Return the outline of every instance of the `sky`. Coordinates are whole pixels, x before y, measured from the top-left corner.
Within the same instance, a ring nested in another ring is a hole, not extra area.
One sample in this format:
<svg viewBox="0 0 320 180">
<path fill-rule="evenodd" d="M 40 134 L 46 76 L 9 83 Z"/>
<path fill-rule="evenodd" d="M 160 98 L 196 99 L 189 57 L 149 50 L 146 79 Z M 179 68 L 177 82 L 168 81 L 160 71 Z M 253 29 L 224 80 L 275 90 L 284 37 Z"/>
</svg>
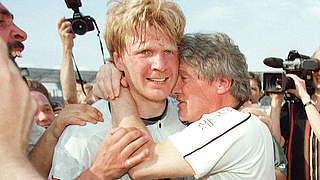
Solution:
<svg viewBox="0 0 320 180">
<path fill-rule="evenodd" d="M 270 68 L 263 64 L 263 59 L 269 57 L 277 57 L 285 60 L 290 50 L 298 50 L 299 53 L 311 56 L 314 51 L 320 48 L 320 0 L 210 0 L 172 0 L 179 5 L 184 13 L 187 22 L 186 26 L 185 33 L 191 33 L 200 32 L 204 33 L 223 32 L 230 36 L 239 47 L 242 53 L 246 56 L 249 69 L 249 71 L 265 71 L 282 70 Z M 67 8 L 64 0 L 2 0 L 3 5 L 7 7 L 14 15 L 14 22 L 28 34 L 22 58 L 16 58 L 19 66 L 24 67 L 45 68 L 60 69 L 62 58 L 62 45 L 57 30 L 57 22 L 60 16 L 64 16 L 68 18 L 72 17 L 73 11 Z M 74 43 L 73 53 L 77 64 L 80 70 L 90 70 L 97 71 L 103 63 L 98 39 L 97 35 L 97 31 L 92 31 L 81 36 L 77 36 Z M 104 47 L 105 57 L 109 56 L 103 39 L 103 35 L 106 13 L 106 0 L 82 0 L 82 6 L 79 11 L 84 15 L 89 15 L 95 19 L 101 32 L 101 36 Z"/>
</svg>

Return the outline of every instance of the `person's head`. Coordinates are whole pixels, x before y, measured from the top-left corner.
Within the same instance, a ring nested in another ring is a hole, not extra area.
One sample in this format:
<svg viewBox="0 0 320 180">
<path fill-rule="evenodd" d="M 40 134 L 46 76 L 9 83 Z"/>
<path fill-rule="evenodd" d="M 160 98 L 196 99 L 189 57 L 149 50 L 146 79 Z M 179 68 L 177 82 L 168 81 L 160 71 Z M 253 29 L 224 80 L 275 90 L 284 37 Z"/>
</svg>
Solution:
<svg viewBox="0 0 320 180">
<path fill-rule="evenodd" d="M 206 34 L 196 33 L 198 34 L 186 34 L 179 46 L 179 56 L 180 60 L 179 73 L 179 79 L 173 91 L 179 102 L 179 117 L 184 121 L 196 121 L 200 119 L 203 114 L 207 114 L 215 111 L 221 108 L 228 106 L 234 107 L 238 105 L 240 101 L 244 102 L 248 100 L 250 95 L 250 89 L 247 63 L 244 56 L 239 49 L 227 35 L 222 33 Z"/>
<path fill-rule="evenodd" d="M 38 105 L 38 109 L 35 115 L 34 114 L 34 119 L 35 121 L 39 126 L 46 127 L 50 126 L 53 121 L 55 117 L 55 115 L 49 101 L 45 95 L 38 91 L 31 91 L 31 96 L 34 98 Z"/>
<path fill-rule="evenodd" d="M 41 82 L 34 80 L 27 80 L 27 84 L 31 93 L 31 96 L 34 98 L 38 105 L 38 109 L 36 114 L 34 115 L 34 119 L 37 124 L 43 127 L 47 127 L 53 122 L 55 115 L 53 111 L 50 95 L 47 89 Z"/>
<path fill-rule="evenodd" d="M 178 61 L 177 45 L 181 40 L 183 36 L 185 24 L 185 18 L 182 12 L 176 3 L 165 0 L 125 0 L 121 1 L 114 1 L 111 5 L 108 10 L 104 37 L 111 59 L 119 70 L 123 72 L 130 87 L 131 92 L 134 97 L 141 97 L 153 101 L 163 101 L 168 96 L 174 85 L 177 79 Z"/>
<path fill-rule="evenodd" d="M 313 71 L 313 80 L 316 90 L 318 90 L 319 92 L 320 88 L 320 71 Z M 317 52 L 316 50 L 312 56 L 312 58 L 316 60 L 318 63 L 319 65 L 320 63 L 320 49 L 317 50 Z"/>
<path fill-rule="evenodd" d="M 22 52 L 25 46 L 21 43 L 26 40 L 27 36 L 27 34 L 21 29 L 13 23 L 13 16 L 8 10 L 1 2 L 0 5 L 0 36 L 7 44 L 10 58 L 13 60 L 17 57 L 20 57 Z"/>
<path fill-rule="evenodd" d="M 257 104 L 259 101 L 259 100 L 262 95 L 261 86 L 261 81 L 258 75 L 252 72 L 249 72 L 250 80 L 251 94 L 250 101 L 253 103 Z"/>
<path fill-rule="evenodd" d="M 51 99 L 50 95 L 46 87 L 40 82 L 36 80 L 27 80 L 27 84 L 29 88 L 30 91 L 37 91 L 43 94 L 48 100 L 51 106 L 52 106 Z"/>
</svg>

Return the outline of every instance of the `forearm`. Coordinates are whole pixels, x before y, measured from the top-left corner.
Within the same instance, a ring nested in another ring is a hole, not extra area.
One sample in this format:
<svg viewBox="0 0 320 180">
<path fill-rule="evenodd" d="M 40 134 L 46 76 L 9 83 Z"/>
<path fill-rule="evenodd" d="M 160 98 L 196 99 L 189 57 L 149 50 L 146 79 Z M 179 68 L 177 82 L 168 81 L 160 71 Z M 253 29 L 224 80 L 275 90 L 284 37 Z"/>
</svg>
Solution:
<svg viewBox="0 0 320 180">
<path fill-rule="evenodd" d="M 315 134 L 319 141 L 320 139 L 320 114 L 315 106 L 315 105 L 310 104 L 304 107 L 309 121 L 311 127 Z M 309 95 L 305 95 L 305 96 L 301 98 L 303 104 L 305 104 L 311 100 L 310 96 Z"/>
<path fill-rule="evenodd" d="M 137 110 L 136 105 L 130 95 L 129 97 L 131 98 L 126 98 L 129 92 L 128 89 L 122 88 L 121 87 L 120 97 L 115 99 L 116 100 L 110 100 L 111 110 L 112 119 L 113 123 L 113 127 L 122 127 L 126 128 L 130 127 L 134 127 L 151 136 L 148 130 L 141 119 L 140 118 Z"/>
<path fill-rule="evenodd" d="M 52 164 L 53 155 L 54 153 L 54 149 L 58 141 L 58 137 L 55 136 L 54 129 L 54 124 L 49 127 L 48 128 L 41 137 L 35 146 L 29 154 L 28 157 L 31 163 L 40 174 L 44 177 L 48 177 L 49 172 Z M 56 124 L 56 121 L 52 122 Z"/>
<path fill-rule="evenodd" d="M 77 102 L 77 97 L 76 82 L 74 70 L 73 66 L 72 55 L 72 49 L 64 48 L 63 53 L 63 57 L 61 69 L 60 74 L 60 79 L 63 97 L 65 104 L 76 104 Z"/>
<path fill-rule="evenodd" d="M 282 101 L 273 99 L 271 102 L 271 111 L 270 115 L 272 122 L 272 134 L 280 145 L 281 139 L 282 134 L 281 136 L 280 120 L 280 116 L 282 104 Z"/>
</svg>

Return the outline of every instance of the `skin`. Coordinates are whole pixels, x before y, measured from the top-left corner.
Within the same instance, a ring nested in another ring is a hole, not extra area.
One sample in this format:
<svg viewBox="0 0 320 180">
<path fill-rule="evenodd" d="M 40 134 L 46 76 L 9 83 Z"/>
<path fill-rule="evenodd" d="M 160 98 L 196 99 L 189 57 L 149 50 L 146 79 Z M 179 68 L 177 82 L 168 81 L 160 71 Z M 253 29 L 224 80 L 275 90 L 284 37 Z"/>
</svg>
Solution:
<svg viewBox="0 0 320 180">
<path fill-rule="evenodd" d="M 7 55 L 8 50 L 6 46 L 7 43 L 0 38 L 0 74 L 2 83 L 6 84 L 5 86 L 1 86 L 0 91 L 1 89 L 0 97 L 3 103 L 0 107 L 0 113 L 1 117 L 0 126 L 0 155 L 5 158 L 0 158 L 0 179 L 21 179 L 21 177 L 28 179 L 42 179 L 38 172 L 33 167 L 26 157 L 25 152 L 28 142 L 28 138 L 33 120 L 33 116 L 38 106 L 31 96 L 27 86 L 22 79 L 18 70 L 15 66 L 12 61 L 10 61 Z"/>
<path fill-rule="evenodd" d="M 68 21 L 64 21 L 65 17 L 61 17 L 58 21 L 58 32 L 62 43 L 63 51 L 63 56 L 61 68 L 60 73 L 60 79 L 62 91 L 64 102 L 66 104 L 77 104 L 78 102 L 76 83 L 75 75 L 73 66 L 74 67 L 72 59 L 72 49 L 74 45 L 73 40 L 76 36 L 72 31 L 71 23 Z"/>
<path fill-rule="evenodd" d="M 251 99 L 250 99 L 252 103 L 256 104 L 259 103 L 259 99 L 262 95 L 262 92 L 259 90 L 258 83 L 256 80 L 252 79 L 250 79 L 251 95 Z"/>
<path fill-rule="evenodd" d="M 173 42 L 165 35 L 151 27 L 148 33 L 144 34 L 145 42 L 136 41 L 127 45 L 126 52 L 121 56 L 115 52 L 113 54 L 115 66 L 124 73 L 132 95 L 137 103 L 138 111 L 141 117 L 146 118 L 158 116 L 162 114 L 166 104 L 166 99 L 176 82 L 178 73 L 178 60 L 177 45 Z M 137 37 L 135 38 L 131 37 L 131 39 L 140 39 Z"/>
<path fill-rule="evenodd" d="M 53 110 L 50 104 L 48 98 L 47 100 L 46 96 L 41 93 L 37 91 L 31 91 L 31 96 L 34 98 L 38 105 L 38 110 L 35 115 L 34 118 L 37 124 L 43 127 L 47 127 L 50 126 L 53 121 L 55 117 Z"/>
<path fill-rule="evenodd" d="M 13 54 L 11 53 L 15 51 L 22 52 L 24 48 L 24 47 L 22 43 L 24 41 L 27 39 L 27 35 L 24 31 L 14 24 L 13 19 L 13 15 L 4 7 L 2 3 L 0 3 L 0 36 L 4 41 L 7 45 L 9 54 Z M 16 56 L 11 56 L 12 59 L 15 59 Z"/>
</svg>

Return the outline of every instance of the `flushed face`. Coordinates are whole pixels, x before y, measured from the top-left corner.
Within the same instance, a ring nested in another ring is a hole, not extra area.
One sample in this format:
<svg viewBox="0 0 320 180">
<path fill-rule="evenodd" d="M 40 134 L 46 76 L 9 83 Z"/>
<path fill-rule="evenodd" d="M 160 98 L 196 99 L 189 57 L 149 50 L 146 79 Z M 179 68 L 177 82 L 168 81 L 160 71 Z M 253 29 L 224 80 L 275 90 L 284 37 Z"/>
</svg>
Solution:
<svg viewBox="0 0 320 180">
<path fill-rule="evenodd" d="M 198 120 L 203 116 L 201 115 L 209 113 L 212 111 L 212 107 L 215 107 L 216 89 L 213 84 L 214 82 L 211 83 L 201 78 L 196 74 L 191 66 L 183 62 L 179 66 L 179 78 L 176 85 L 173 90 L 173 94 L 177 97 L 176 98 L 179 102 L 178 106 L 179 108 L 179 116 L 181 120 L 186 121 L 193 122 Z"/>
<path fill-rule="evenodd" d="M 131 37 L 131 41 L 127 45 L 126 51 L 123 56 L 120 57 L 120 70 L 124 71 L 127 80 L 133 95 L 141 100 L 157 101 L 161 101 L 165 100 L 172 90 L 177 79 L 178 69 L 178 57 L 177 44 L 171 40 L 165 35 L 153 28 L 144 35 L 144 42 L 143 43 L 139 37 Z"/>
</svg>

